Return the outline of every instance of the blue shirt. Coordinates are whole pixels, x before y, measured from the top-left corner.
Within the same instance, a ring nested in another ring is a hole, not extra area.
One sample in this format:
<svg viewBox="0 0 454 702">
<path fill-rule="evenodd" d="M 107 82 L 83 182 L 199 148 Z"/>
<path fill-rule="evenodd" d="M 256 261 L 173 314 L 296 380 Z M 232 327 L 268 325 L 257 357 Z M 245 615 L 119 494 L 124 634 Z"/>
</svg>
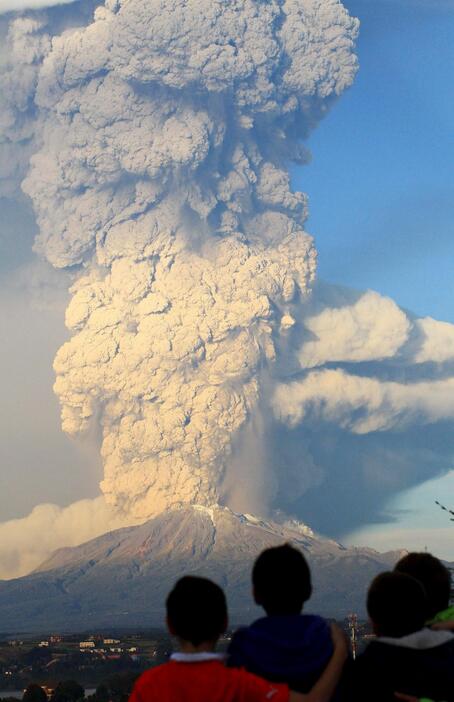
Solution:
<svg viewBox="0 0 454 702">
<path fill-rule="evenodd" d="M 239 629 L 233 636 L 228 652 L 228 664 L 233 667 L 243 667 L 247 670 L 274 682 L 284 682 L 297 692 L 307 693 L 317 681 L 333 653 L 330 625 L 320 616 L 299 614 L 297 615 L 274 615 L 261 618 L 248 627 Z"/>
</svg>

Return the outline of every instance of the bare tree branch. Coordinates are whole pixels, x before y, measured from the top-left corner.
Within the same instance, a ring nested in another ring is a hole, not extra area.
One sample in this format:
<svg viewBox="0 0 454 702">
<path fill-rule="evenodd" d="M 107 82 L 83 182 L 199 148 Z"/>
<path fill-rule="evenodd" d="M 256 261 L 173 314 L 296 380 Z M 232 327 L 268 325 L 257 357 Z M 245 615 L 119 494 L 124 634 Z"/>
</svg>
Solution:
<svg viewBox="0 0 454 702">
<path fill-rule="evenodd" d="M 443 510 L 447 512 L 452 515 L 453 515 L 453 517 L 450 518 L 450 521 L 454 521 L 454 511 L 446 507 L 439 502 L 440 501 L 435 500 L 435 504 L 436 504 Z"/>
</svg>

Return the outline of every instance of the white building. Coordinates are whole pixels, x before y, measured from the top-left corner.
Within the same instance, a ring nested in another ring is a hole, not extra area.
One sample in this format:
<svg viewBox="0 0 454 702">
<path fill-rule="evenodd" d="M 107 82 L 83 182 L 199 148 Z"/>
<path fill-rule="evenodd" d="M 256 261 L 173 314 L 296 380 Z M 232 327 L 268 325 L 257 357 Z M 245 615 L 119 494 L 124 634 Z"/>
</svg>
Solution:
<svg viewBox="0 0 454 702">
<path fill-rule="evenodd" d="M 81 641 L 79 644 L 79 646 L 81 650 L 86 649 L 91 649 L 95 648 L 95 642 L 93 641 Z"/>
</svg>

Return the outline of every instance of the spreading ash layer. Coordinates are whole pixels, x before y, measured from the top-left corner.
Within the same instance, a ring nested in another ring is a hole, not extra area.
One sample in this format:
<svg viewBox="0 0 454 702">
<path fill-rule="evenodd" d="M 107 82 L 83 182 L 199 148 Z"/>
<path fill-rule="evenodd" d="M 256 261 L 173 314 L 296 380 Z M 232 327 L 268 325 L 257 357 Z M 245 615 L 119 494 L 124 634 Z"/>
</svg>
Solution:
<svg viewBox="0 0 454 702">
<path fill-rule="evenodd" d="M 56 391 L 61 403 L 63 428 L 72 436 L 84 432 L 93 420 L 101 426 L 104 475 L 101 487 L 108 503 L 137 522 L 183 502 L 210 504 L 223 499 L 234 440 L 271 397 L 279 355 L 284 354 L 290 332 L 314 276 L 316 261 L 312 240 L 302 228 L 306 217 L 306 195 L 291 190 L 287 165 L 308 158 L 300 142 L 328 108 L 331 101 L 352 82 L 357 66 L 352 49 L 358 26 L 337 0 L 107 0 L 88 25 L 50 37 L 44 20 L 20 18 L 11 22 L 7 39 L 12 48 L 26 44 L 23 105 L 33 104 L 33 110 L 20 110 L 11 91 L 10 129 L 19 118 L 25 135 L 31 111 L 35 135 L 21 141 L 36 149 L 21 188 L 32 198 L 40 230 L 35 248 L 56 267 L 69 269 L 75 277 L 66 318 L 72 337 L 56 354 Z"/>
</svg>

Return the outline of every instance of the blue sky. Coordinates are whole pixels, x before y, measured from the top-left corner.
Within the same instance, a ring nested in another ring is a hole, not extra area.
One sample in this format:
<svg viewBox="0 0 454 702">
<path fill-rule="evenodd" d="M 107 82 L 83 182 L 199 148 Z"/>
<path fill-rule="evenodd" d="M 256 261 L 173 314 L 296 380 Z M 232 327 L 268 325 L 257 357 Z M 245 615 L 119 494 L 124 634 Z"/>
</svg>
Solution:
<svg viewBox="0 0 454 702">
<path fill-rule="evenodd" d="M 429 315 L 454 322 L 454 280 L 452 263 L 454 259 L 454 133 L 453 129 L 454 93 L 452 86 L 454 63 L 454 4 L 450 2 L 382 2 L 346 2 L 347 7 L 361 19 L 361 30 L 358 45 L 360 69 L 353 87 L 345 93 L 310 138 L 309 145 L 313 155 L 313 164 L 295 174 L 295 182 L 310 195 L 310 217 L 308 228 L 315 235 L 319 254 L 319 275 L 327 280 L 361 288 L 372 288 L 392 297 L 401 305 L 421 315 Z"/>
<path fill-rule="evenodd" d="M 315 237 L 319 254 L 319 276 L 326 280 L 360 289 L 371 288 L 391 297 L 400 305 L 416 313 L 454 322 L 454 135 L 452 115 L 454 110 L 453 74 L 454 70 L 454 3 L 448 1 L 348 0 L 343 4 L 362 21 L 358 49 L 360 69 L 353 87 L 344 94 L 312 135 L 308 144 L 313 156 L 312 164 L 294 172 L 294 184 L 309 194 L 310 210 L 308 229 Z M 454 504 L 454 477 L 454 472 L 399 495 L 387 504 L 387 511 L 396 522 L 361 529 L 346 539 L 383 548 L 406 546 L 410 548 L 439 545 L 439 553 L 454 558 L 454 532 L 445 514 L 434 507 L 435 498 Z"/>
</svg>

